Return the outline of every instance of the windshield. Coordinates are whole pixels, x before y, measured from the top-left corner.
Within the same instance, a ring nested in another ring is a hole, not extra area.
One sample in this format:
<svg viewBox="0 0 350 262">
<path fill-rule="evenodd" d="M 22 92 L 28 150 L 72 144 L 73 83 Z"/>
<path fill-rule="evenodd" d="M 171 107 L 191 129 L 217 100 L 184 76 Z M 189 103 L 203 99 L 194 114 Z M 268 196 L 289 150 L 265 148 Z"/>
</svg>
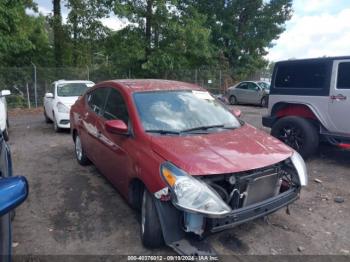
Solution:
<svg viewBox="0 0 350 262">
<path fill-rule="evenodd" d="M 264 89 L 270 89 L 270 84 L 266 82 L 258 82 L 259 86 L 263 88 Z"/>
<path fill-rule="evenodd" d="M 87 84 L 83 83 L 65 83 L 67 84 L 62 84 L 58 86 L 57 91 L 58 96 L 63 97 L 69 97 L 80 96 L 86 91 L 88 87 Z"/>
<path fill-rule="evenodd" d="M 213 98 L 208 92 L 196 91 L 158 91 L 156 92 L 145 92 L 135 93 L 134 98 L 141 121 L 146 132 L 172 133 L 178 133 L 198 130 L 207 131 L 210 129 L 216 130 L 226 128 L 231 129 L 240 127 L 240 123 L 238 119 L 218 101 Z"/>
</svg>

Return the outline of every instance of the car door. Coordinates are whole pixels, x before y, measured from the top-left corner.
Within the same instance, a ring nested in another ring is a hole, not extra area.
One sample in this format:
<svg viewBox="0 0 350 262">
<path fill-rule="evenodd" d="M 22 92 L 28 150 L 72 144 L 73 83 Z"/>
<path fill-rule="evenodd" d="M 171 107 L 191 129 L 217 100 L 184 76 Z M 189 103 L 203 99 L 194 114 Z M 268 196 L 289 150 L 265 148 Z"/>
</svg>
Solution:
<svg viewBox="0 0 350 262">
<path fill-rule="evenodd" d="M 127 149 L 132 139 L 130 136 L 109 133 L 105 127 L 105 122 L 111 120 L 123 120 L 126 125 L 130 126 L 129 116 L 126 103 L 121 93 L 116 88 L 110 88 L 107 100 L 102 117 L 97 120 L 97 127 L 99 134 L 99 143 L 97 147 L 99 158 L 97 167 L 112 183 L 115 186 L 122 192 L 127 188 L 127 179 L 132 169 L 131 159 L 128 154 Z"/>
<path fill-rule="evenodd" d="M 96 165 L 98 158 L 96 147 L 98 145 L 99 135 L 96 124 L 98 119 L 102 117 L 103 109 L 104 108 L 108 93 L 109 89 L 102 87 L 93 90 L 86 94 L 85 104 L 84 109 L 79 116 L 79 126 L 81 141 L 83 147 L 87 155 L 92 162 Z"/>
<path fill-rule="evenodd" d="M 235 89 L 235 95 L 239 103 L 247 103 L 247 90 L 248 86 L 246 82 L 242 82 L 242 83 L 238 85 Z"/>
<path fill-rule="evenodd" d="M 53 94 L 54 97 L 52 98 L 48 98 L 44 97 L 44 108 L 47 116 L 51 119 L 53 119 L 53 106 L 54 100 L 56 96 L 55 95 L 55 83 L 52 83 L 50 87 L 50 88 L 49 92 Z"/>
<path fill-rule="evenodd" d="M 333 123 L 335 130 L 330 130 L 339 133 L 350 134 L 350 122 L 348 119 L 348 114 L 350 110 L 350 60 L 337 60 L 339 61 L 334 61 L 331 88 L 330 94 L 329 111 L 330 118 Z"/>
<path fill-rule="evenodd" d="M 250 82 L 248 83 L 247 84 L 246 99 L 247 103 L 254 104 L 260 104 L 261 98 L 261 89 L 256 83 Z"/>
</svg>

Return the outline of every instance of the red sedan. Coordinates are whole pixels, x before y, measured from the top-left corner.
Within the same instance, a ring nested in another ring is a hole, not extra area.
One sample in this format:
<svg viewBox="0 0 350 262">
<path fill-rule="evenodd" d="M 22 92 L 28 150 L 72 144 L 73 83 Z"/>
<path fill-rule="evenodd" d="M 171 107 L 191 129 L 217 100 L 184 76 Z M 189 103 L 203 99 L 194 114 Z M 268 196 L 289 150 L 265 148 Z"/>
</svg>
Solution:
<svg viewBox="0 0 350 262">
<path fill-rule="evenodd" d="M 191 235 L 203 236 L 206 232 L 216 232 L 271 213 L 290 204 L 298 198 L 301 188 L 307 184 L 307 173 L 304 161 L 299 154 L 278 140 L 242 121 L 227 107 L 213 97 L 203 88 L 187 83 L 162 80 L 119 80 L 100 83 L 89 90 L 72 106 L 70 113 L 71 128 L 77 160 L 82 166 L 92 162 L 134 208 L 141 210 L 141 237 L 144 245 L 153 248 L 165 243 L 181 253 L 188 253 L 194 251 L 193 243 L 186 240 Z"/>
</svg>

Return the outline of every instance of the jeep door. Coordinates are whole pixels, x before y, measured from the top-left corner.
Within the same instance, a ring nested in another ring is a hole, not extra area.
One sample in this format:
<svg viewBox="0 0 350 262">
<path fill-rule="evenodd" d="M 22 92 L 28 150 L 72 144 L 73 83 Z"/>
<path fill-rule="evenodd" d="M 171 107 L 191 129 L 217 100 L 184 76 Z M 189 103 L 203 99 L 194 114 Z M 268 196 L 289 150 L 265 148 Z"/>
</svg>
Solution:
<svg viewBox="0 0 350 262">
<path fill-rule="evenodd" d="M 350 111 L 350 60 L 339 60 L 334 62 L 330 95 L 329 110 L 329 114 L 336 130 L 330 130 L 339 133 L 350 134 L 350 123 L 348 115 Z"/>
</svg>

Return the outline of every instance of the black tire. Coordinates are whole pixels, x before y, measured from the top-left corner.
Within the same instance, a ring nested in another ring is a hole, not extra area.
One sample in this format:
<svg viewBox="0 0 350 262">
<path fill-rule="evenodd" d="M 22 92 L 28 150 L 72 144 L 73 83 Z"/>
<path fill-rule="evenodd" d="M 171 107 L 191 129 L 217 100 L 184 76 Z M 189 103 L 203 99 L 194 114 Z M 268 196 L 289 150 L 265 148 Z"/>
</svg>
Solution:
<svg viewBox="0 0 350 262">
<path fill-rule="evenodd" d="M 44 114 L 45 122 L 48 123 L 52 123 L 52 120 L 47 116 L 45 108 L 44 109 Z"/>
<path fill-rule="evenodd" d="M 268 107 L 268 98 L 269 97 L 265 96 L 261 99 L 261 107 L 266 108 Z"/>
<path fill-rule="evenodd" d="M 233 95 L 232 94 L 229 98 L 229 104 L 232 105 L 236 105 L 237 103 L 237 98 Z"/>
<path fill-rule="evenodd" d="M 158 248 L 164 246 L 164 241 L 161 227 L 158 215 L 154 201 L 155 201 L 154 197 L 145 189 L 144 190 L 142 199 L 141 210 L 141 239 L 144 246 L 148 248 Z"/>
<path fill-rule="evenodd" d="M 9 141 L 9 132 L 7 126 L 3 132 L 3 137 L 5 141 Z"/>
<path fill-rule="evenodd" d="M 291 147 L 297 151 L 305 158 L 309 157 L 316 152 L 319 145 L 319 135 L 316 127 L 311 122 L 306 119 L 299 117 L 291 116 L 282 118 L 276 122 L 271 131 L 271 135 L 277 138 Z"/>
<path fill-rule="evenodd" d="M 61 132 L 62 129 L 58 126 L 57 121 L 53 112 L 53 123 L 54 131 L 57 133 Z"/>
<path fill-rule="evenodd" d="M 84 149 L 83 149 L 79 135 L 76 135 L 74 139 L 75 147 L 75 152 L 76 158 L 79 164 L 83 166 L 89 165 L 91 163 L 86 154 Z"/>
</svg>

